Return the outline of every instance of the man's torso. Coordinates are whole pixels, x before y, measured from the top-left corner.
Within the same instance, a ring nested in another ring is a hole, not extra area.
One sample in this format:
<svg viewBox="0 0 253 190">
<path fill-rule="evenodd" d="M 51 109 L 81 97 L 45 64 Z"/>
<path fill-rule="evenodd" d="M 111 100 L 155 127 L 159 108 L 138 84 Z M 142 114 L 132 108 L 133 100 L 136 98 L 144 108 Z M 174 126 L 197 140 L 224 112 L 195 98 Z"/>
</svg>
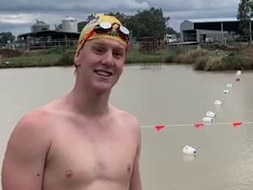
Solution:
<svg viewBox="0 0 253 190">
<path fill-rule="evenodd" d="M 106 189 L 111 190 L 122 189 L 128 189 L 128 187 L 131 176 L 138 145 L 138 140 L 136 136 L 134 126 L 129 126 L 132 122 L 128 122 L 124 115 L 126 115 L 117 113 L 110 117 L 99 120 L 93 119 L 87 120 L 83 119 L 75 120 L 75 118 L 71 116 L 58 121 L 53 125 L 51 130 L 53 134 L 53 141 L 48 153 L 45 165 L 43 190 L 63 190 L 67 189 L 78 190 L 86 190 Z"/>
</svg>

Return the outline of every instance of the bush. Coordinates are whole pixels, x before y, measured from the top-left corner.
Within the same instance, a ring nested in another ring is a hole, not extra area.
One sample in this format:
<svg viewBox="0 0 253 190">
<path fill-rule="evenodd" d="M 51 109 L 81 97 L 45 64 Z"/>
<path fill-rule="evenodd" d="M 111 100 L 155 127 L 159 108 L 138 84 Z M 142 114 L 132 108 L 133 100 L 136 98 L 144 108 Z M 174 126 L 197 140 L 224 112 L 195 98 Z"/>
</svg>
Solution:
<svg viewBox="0 0 253 190">
<path fill-rule="evenodd" d="M 197 70 L 205 70 L 208 60 L 208 57 L 204 56 L 202 56 L 198 58 L 195 62 L 193 66 L 194 69 Z"/>
<path fill-rule="evenodd" d="M 174 54 L 168 54 L 170 55 L 166 55 L 164 58 L 163 62 L 166 63 L 170 63 L 174 62 L 175 56 Z"/>
<path fill-rule="evenodd" d="M 178 63 L 181 63 L 192 64 L 197 62 L 199 58 L 202 59 L 203 59 L 204 56 L 208 56 L 205 50 L 197 49 L 196 50 L 192 50 L 188 52 L 179 54 L 176 57 L 175 55 L 174 61 Z"/>
<path fill-rule="evenodd" d="M 253 69 L 253 60 L 238 55 L 232 54 L 231 54 L 227 56 L 222 58 L 218 63 L 214 64 L 212 64 L 211 69 L 212 70 L 221 70 L 219 71 L 226 70 L 249 70 Z"/>
<path fill-rule="evenodd" d="M 216 70 L 214 69 L 218 66 L 216 65 L 219 65 L 221 61 L 219 57 L 218 58 L 214 57 L 209 57 L 208 61 L 207 62 L 206 67 L 203 69 L 206 71 L 211 71 Z"/>
<path fill-rule="evenodd" d="M 73 65 L 74 63 L 74 54 L 69 52 L 64 52 L 66 53 L 63 53 L 57 62 L 56 65 L 61 65 L 66 66 Z"/>
<path fill-rule="evenodd" d="M 191 59 L 195 60 L 200 57 L 204 57 L 202 56 L 206 55 L 206 51 L 201 49 L 196 49 L 198 50 L 193 50 L 189 52 L 189 55 L 193 58 Z"/>
<path fill-rule="evenodd" d="M 187 54 L 180 54 L 178 55 L 174 58 L 175 63 L 176 62 L 177 63 L 187 63 L 188 64 L 193 63 L 193 61 L 191 57 Z"/>
<path fill-rule="evenodd" d="M 218 64 L 216 69 L 219 70 L 241 70 L 243 69 L 243 65 L 245 65 L 247 61 L 246 59 L 240 56 L 236 55 L 231 55 L 223 57 L 220 64 Z"/>
</svg>

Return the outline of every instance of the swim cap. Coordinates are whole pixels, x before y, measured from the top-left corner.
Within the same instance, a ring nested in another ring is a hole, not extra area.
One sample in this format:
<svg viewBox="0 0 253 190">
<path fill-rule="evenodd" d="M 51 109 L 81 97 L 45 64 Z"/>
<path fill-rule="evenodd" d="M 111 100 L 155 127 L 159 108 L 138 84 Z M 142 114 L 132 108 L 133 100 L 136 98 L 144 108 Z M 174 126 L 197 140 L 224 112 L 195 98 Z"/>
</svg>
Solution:
<svg viewBox="0 0 253 190">
<path fill-rule="evenodd" d="M 122 44 L 126 47 L 128 46 L 129 38 L 129 30 L 123 26 L 119 20 L 116 17 L 107 15 L 101 15 L 96 18 L 90 21 L 82 30 L 78 41 L 76 53 L 78 54 L 86 41 L 94 39 L 103 38 L 111 39 L 119 41 Z"/>
</svg>

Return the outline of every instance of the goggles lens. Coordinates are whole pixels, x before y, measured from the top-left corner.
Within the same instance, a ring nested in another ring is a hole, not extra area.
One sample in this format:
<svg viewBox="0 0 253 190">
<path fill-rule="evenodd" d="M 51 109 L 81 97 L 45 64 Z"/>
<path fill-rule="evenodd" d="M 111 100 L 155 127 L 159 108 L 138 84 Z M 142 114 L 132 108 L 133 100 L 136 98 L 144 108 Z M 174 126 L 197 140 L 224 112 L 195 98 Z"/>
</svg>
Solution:
<svg viewBox="0 0 253 190">
<path fill-rule="evenodd" d="M 128 41 L 129 39 L 129 33 L 130 33 L 128 29 L 125 27 L 116 23 L 110 24 L 112 23 L 106 22 L 103 22 L 99 23 L 99 24 L 95 26 L 94 31 L 97 33 L 110 32 L 110 34 L 116 35 L 115 34 L 122 38 L 124 41 Z M 117 27 L 116 26 L 114 30 L 114 25 L 118 26 Z"/>
<path fill-rule="evenodd" d="M 121 25 L 119 29 L 120 31 L 126 35 L 129 35 L 130 31 L 125 27 Z"/>
<path fill-rule="evenodd" d="M 111 29 L 112 25 L 111 23 L 107 22 L 103 22 L 98 25 L 97 26 L 104 29 Z"/>
</svg>

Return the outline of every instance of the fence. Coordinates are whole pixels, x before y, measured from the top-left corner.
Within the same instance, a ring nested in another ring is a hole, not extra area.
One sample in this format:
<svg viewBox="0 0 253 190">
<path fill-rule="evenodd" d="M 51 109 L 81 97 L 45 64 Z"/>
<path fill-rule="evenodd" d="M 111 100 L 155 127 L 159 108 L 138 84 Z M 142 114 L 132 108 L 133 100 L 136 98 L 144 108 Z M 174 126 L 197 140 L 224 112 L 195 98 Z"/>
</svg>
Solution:
<svg viewBox="0 0 253 190">
<path fill-rule="evenodd" d="M 21 49 L 38 50 L 48 49 L 56 47 L 61 47 L 68 48 L 75 47 L 77 44 L 77 40 L 54 40 L 50 41 L 34 41 L 36 42 L 31 41 L 27 41 L 21 42 L 17 44 L 18 46 L 17 48 Z"/>
</svg>

